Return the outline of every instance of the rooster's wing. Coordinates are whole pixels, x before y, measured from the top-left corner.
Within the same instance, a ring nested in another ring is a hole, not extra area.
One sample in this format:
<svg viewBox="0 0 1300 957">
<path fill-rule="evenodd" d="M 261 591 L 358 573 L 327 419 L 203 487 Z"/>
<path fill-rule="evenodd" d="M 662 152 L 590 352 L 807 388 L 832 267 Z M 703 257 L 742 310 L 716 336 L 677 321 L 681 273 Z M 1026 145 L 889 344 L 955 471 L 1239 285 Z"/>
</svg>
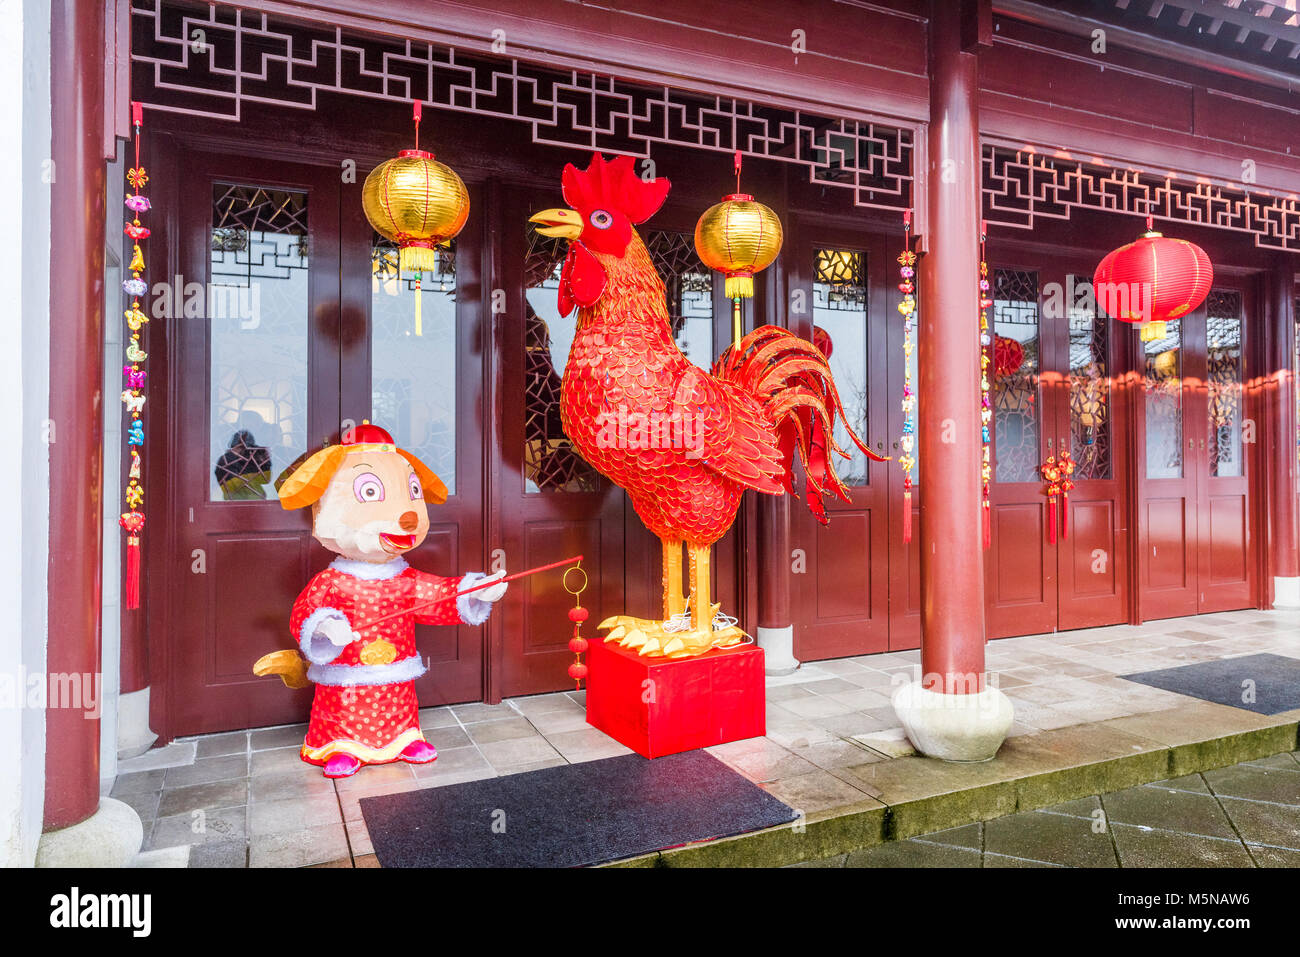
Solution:
<svg viewBox="0 0 1300 957">
<path fill-rule="evenodd" d="M 719 379 L 691 365 L 679 379 L 673 399 L 674 409 L 683 416 L 683 423 L 690 422 L 698 445 L 700 461 L 704 466 L 745 487 L 771 494 L 789 492 L 788 453 L 783 454 L 774 426 L 756 399 L 730 383 Z"/>
</svg>

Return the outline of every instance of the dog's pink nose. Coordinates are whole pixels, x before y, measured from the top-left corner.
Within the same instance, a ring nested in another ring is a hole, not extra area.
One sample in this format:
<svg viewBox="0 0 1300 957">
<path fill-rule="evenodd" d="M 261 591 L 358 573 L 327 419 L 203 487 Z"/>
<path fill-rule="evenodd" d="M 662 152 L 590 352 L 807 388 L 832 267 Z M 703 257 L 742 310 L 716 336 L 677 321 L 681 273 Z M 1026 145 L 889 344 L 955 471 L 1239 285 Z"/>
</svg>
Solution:
<svg viewBox="0 0 1300 957">
<path fill-rule="evenodd" d="M 419 519 L 417 513 L 413 511 L 408 511 L 401 516 L 399 520 L 400 527 L 406 532 L 412 532 L 417 528 Z"/>
</svg>

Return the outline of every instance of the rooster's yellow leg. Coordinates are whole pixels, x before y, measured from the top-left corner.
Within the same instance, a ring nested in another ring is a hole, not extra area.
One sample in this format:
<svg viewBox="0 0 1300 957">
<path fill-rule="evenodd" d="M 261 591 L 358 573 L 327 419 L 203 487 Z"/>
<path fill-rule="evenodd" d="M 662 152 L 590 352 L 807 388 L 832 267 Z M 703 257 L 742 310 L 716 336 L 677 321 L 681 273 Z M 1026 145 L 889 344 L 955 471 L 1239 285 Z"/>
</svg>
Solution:
<svg viewBox="0 0 1300 957">
<path fill-rule="evenodd" d="M 668 621 L 687 610 L 683 591 L 683 580 L 682 541 L 666 539 L 661 539 L 663 548 L 664 619 Z"/>
<path fill-rule="evenodd" d="M 688 542 L 687 546 L 690 556 L 691 596 L 690 600 L 691 628 L 687 631 L 666 634 L 659 642 L 660 648 L 649 643 L 641 650 L 642 654 L 672 657 L 685 657 L 699 655 L 715 647 L 722 647 L 737 643 L 744 634 L 733 626 L 717 631 L 713 630 L 713 622 L 719 607 L 711 602 L 710 545 L 698 545 Z"/>
</svg>

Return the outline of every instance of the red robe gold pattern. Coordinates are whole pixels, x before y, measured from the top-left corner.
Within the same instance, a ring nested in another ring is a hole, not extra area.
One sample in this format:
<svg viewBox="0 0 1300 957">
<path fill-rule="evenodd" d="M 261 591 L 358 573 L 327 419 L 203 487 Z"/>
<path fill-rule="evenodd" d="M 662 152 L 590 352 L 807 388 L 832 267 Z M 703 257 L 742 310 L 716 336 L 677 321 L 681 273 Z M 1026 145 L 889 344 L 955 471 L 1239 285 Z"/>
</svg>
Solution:
<svg viewBox="0 0 1300 957">
<path fill-rule="evenodd" d="M 414 623 L 435 625 L 480 624 L 487 619 L 491 606 L 470 595 L 429 605 L 424 604 L 452 594 L 482 578 L 477 572 L 460 578 L 447 578 L 416 570 L 399 558 L 380 565 L 340 558 L 312 579 L 296 601 L 290 618 L 291 630 L 309 664 L 307 675 L 316 685 L 309 727 L 300 753 L 304 761 L 323 766 L 335 754 L 348 754 L 364 764 L 394 762 L 412 742 L 423 741 L 414 682 L 426 670 L 415 644 Z M 318 625 L 331 618 L 342 618 L 361 638 L 339 647 L 317 632 Z M 394 616 L 371 626 L 366 623 L 390 615 Z"/>
</svg>

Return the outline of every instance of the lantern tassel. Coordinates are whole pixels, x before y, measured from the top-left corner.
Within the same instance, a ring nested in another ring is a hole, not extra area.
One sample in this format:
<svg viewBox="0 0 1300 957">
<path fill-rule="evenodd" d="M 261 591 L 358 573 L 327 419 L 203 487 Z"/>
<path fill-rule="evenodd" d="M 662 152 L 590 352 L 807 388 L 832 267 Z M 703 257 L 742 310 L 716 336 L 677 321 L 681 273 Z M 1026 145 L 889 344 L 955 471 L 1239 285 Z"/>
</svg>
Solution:
<svg viewBox="0 0 1300 957">
<path fill-rule="evenodd" d="M 982 503 L 982 547 L 986 550 L 991 547 L 991 511 L 990 504 L 987 500 Z"/>
<path fill-rule="evenodd" d="M 912 494 L 910 489 L 905 489 L 903 497 L 902 532 L 902 539 L 904 544 L 909 544 L 912 540 Z"/>
<path fill-rule="evenodd" d="M 407 245 L 400 248 L 399 259 L 399 268 L 403 271 L 432 272 L 436 269 L 437 254 L 434 248 L 421 246 Z"/>
<path fill-rule="evenodd" d="M 753 274 L 727 276 L 725 283 L 725 296 L 735 299 L 752 297 L 754 293 Z"/>
<path fill-rule="evenodd" d="M 1055 496 L 1050 496 L 1048 500 L 1047 512 L 1048 539 L 1050 544 L 1056 544 L 1057 540 L 1056 530 L 1057 522 L 1057 505 Z"/>
<path fill-rule="evenodd" d="M 127 536 L 127 546 L 125 582 L 125 594 L 126 606 L 128 610 L 134 610 L 140 608 L 141 553 L 140 540 L 138 535 Z"/>
<path fill-rule="evenodd" d="M 1062 515 L 1061 519 L 1062 525 L 1062 529 L 1061 536 L 1062 540 L 1068 539 L 1069 531 L 1069 504 L 1068 493 L 1062 493 Z"/>
</svg>

